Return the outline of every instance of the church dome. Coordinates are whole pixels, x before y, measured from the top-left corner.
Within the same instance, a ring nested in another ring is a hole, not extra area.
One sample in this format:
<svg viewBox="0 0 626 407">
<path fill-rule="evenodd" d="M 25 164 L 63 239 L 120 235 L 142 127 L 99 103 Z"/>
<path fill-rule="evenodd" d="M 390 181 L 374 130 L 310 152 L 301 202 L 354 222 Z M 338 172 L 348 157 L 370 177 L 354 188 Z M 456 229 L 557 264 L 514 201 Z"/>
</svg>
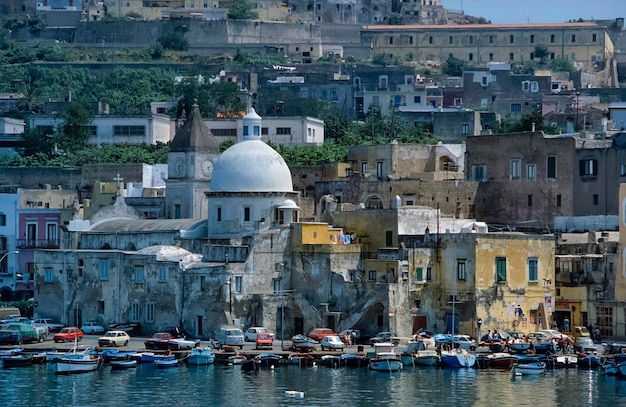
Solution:
<svg viewBox="0 0 626 407">
<path fill-rule="evenodd" d="M 289 168 L 280 154 L 260 139 L 255 132 L 251 131 L 243 136 L 243 140 L 230 147 L 221 154 L 214 167 L 210 188 L 211 192 L 293 192 L 292 176 Z M 260 127 L 260 117 L 251 109 L 250 113 L 244 119 L 244 127 L 246 127 L 247 119 L 251 119 L 249 123 Z"/>
</svg>

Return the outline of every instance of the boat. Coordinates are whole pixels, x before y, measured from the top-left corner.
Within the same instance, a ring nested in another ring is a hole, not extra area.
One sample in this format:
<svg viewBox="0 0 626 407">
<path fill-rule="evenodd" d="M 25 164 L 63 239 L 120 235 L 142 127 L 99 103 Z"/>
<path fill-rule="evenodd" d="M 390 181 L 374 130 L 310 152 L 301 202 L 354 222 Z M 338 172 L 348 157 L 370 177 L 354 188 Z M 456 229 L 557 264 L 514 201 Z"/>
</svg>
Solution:
<svg viewBox="0 0 626 407">
<path fill-rule="evenodd" d="M 11 348 L 13 349 L 0 350 L 0 359 L 2 359 L 8 356 L 14 356 L 19 354 L 23 352 L 24 350 L 24 348 Z"/>
<path fill-rule="evenodd" d="M 268 353 L 264 353 L 256 356 L 255 359 L 259 362 L 259 366 L 264 367 L 273 367 L 277 366 L 280 362 L 282 358 L 280 355 Z"/>
<path fill-rule="evenodd" d="M 300 334 L 299 334 L 292 337 L 292 350 L 299 352 L 308 352 L 315 351 L 317 346 L 317 341 Z"/>
<path fill-rule="evenodd" d="M 231 355 L 233 356 L 229 356 L 227 360 L 229 365 L 240 365 L 240 364 L 249 359 L 245 356 L 241 355 Z"/>
<path fill-rule="evenodd" d="M 338 367 L 343 366 L 343 361 L 344 361 L 341 356 L 342 355 L 325 355 L 320 358 L 320 363 L 322 366 L 329 367 Z"/>
<path fill-rule="evenodd" d="M 614 360 L 605 360 L 605 362 L 601 365 L 601 369 L 604 374 L 611 376 L 616 376 L 620 375 L 618 365 Z"/>
<path fill-rule="evenodd" d="M 173 360 L 175 359 L 174 355 L 157 354 L 150 352 L 144 352 L 140 354 L 140 357 L 141 363 L 151 363 L 156 361 L 167 360 Z"/>
<path fill-rule="evenodd" d="M 96 370 L 100 362 L 100 358 L 91 354 L 86 351 L 82 352 L 76 352 L 75 348 L 72 352 L 59 357 L 56 362 L 56 374 L 65 374 L 84 373 L 94 371 Z"/>
<path fill-rule="evenodd" d="M 288 355 L 288 361 L 292 364 L 297 365 L 301 367 L 312 367 L 315 363 L 313 356 L 308 354 L 294 353 L 292 353 Z"/>
<path fill-rule="evenodd" d="M 402 362 L 395 352 L 393 343 L 383 343 L 375 343 L 375 354 L 373 358 L 370 358 L 369 367 L 372 370 L 383 372 L 393 372 L 402 370 L 403 366 Z"/>
<path fill-rule="evenodd" d="M 451 350 L 445 351 L 441 351 L 441 362 L 444 366 L 449 367 L 461 368 L 462 367 L 473 367 L 476 362 L 476 356 L 468 352 L 464 349 L 455 348 Z"/>
<path fill-rule="evenodd" d="M 341 354 L 341 356 L 344 366 L 352 368 L 365 367 L 368 365 L 367 360 L 366 358 L 360 355 L 352 353 Z"/>
<path fill-rule="evenodd" d="M 618 372 L 621 377 L 626 377 L 626 362 L 622 361 L 617 363 L 617 368 Z"/>
<path fill-rule="evenodd" d="M 178 360 L 177 360 L 173 358 L 171 359 L 162 359 L 156 360 L 155 359 L 154 364 L 157 369 L 163 369 L 167 368 L 176 367 L 178 366 Z"/>
<path fill-rule="evenodd" d="M 530 342 L 523 342 L 519 341 L 521 342 L 512 342 L 508 343 L 508 347 L 511 352 L 516 353 L 522 353 L 527 352 L 530 350 L 531 344 Z"/>
<path fill-rule="evenodd" d="M 555 358 L 554 367 L 557 368 L 574 368 L 578 366 L 578 357 L 573 355 L 564 355 L 562 356 L 558 356 Z"/>
<path fill-rule="evenodd" d="M 517 354 L 513 356 L 516 358 L 518 364 L 526 364 L 539 362 L 543 362 L 547 364 L 552 364 L 549 357 L 546 355 L 533 355 L 521 354 Z"/>
<path fill-rule="evenodd" d="M 2 358 L 2 365 L 4 369 L 19 367 L 25 367 L 33 365 L 33 358 L 32 354 L 19 354 L 17 355 L 6 356 Z"/>
<path fill-rule="evenodd" d="M 545 374 L 546 370 L 546 364 L 543 362 L 533 362 L 535 363 L 521 364 L 514 364 L 512 367 L 512 373 L 516 375 L 532 375 Z"/>
<path fill-rule="evenodd" d="M 595 355 L 579 355 L 578 360 L 578 367 L 581 368 L 596 368 L 600 366 L 601 364 L 601 359 L 599 356 Z"/>
<path fill-rule="evenodd" d="M 420 350 L 415 353 L 414 358 L 416 365 L 425 366 L 436 366 L 440 360 L 439 356 L 435 350 Z"/>
<path fill-rule="evenodd" d="M 505 370 L 512 369 L 513 365 L 517 363 L 517 358 L 513 355 L 508 353 L 500 352 L 499 353 L 495 353 L 488 356 L 488 367 L 495 369 L 507 369 Z"/>
<path fill-rule="evenodd" d="M 201 340 L 192 340 L 181 338 L 174 338 L 176 339 L 171 339 L 167 341 L 171 350 L 190 350 L 195 348 L 199 346 Z"/>
<path fill-rule="evenodd" d="M 260 361 L 259 361 L 255 358 L 250 358 L 252 359 L 248 359 L 241 362 L 241 367 L 242 371 L 247 372 L 251 372 L 260 370 L 259 369 Z"/>
<path fill-rule="evenodd" d="M 133 368 L 136 368 L 137 364 L 137 360 L 112 360 L 110 363 L 112 371 L 125 370 Z"/>
<path fill-rule="evenodd" d="M 556 354 L 557 352 L 557 344 L 551 341 L 538 341 L 534 343 L 533 344 L 533 348 L 536 353 L 541 354 L 547 354 L 545 353 Z"/>
<path fill-rule="evenodd" d="M 191 365 L 206 365 L 214 363 L 215 358 L 215 354 L 213 353 L 211 348 L 207 347 L 202 347 L 200 348 L 193 348 L 189 354 L 186 359 L 187 363 Z"/>
<path fill-rule="evenodd" d="M 400 354 L 400 358 L 404 367 L 414 367 L 415 365 L 415 359 L 413 354 L 408 354 L 410 353 L 402 352 L 404 353 Z"/>
</svg>

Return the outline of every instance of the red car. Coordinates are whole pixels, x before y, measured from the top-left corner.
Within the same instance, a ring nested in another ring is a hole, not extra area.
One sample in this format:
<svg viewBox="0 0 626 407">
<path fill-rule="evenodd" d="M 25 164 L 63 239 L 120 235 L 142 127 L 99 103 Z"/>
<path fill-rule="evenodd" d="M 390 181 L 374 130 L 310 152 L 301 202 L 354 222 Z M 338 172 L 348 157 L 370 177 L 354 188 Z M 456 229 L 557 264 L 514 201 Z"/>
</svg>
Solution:
<svg viewBox="0 0 626 407">
<path fill-rule="evenodd" d="M 166 350 L 170 346 L 169 341 L 176 338 L 175 336 L 168 332 L 156 332 L 152 337 L 147 339 L 144 343 L 146 349 Z"/>
<path fill-rule="evenodd" d="M 325 336 L 337 336 L 337 333 L 333 332 L 333 330 L 328 328 L 314 328 L 308 335 L 308 337 L 317 341 L 321 341 Z"/>
<path fill-rule="evenodd" d="M 256 349 L 272 349 L 273 347 L 273 339 L 271 334 L 269 333 L 259 333 L 258 335 L 257 333 L 256 345 Z"/>
<path fill-rule="evenodd" d="M 80 328 L 76 327 L 65 327 L 55 334 L 53 338 L 55 343 L 62 342 L 67 342 L 76 340 L 79 341 L 84 337 L 84 333 Z"/>
</svg>

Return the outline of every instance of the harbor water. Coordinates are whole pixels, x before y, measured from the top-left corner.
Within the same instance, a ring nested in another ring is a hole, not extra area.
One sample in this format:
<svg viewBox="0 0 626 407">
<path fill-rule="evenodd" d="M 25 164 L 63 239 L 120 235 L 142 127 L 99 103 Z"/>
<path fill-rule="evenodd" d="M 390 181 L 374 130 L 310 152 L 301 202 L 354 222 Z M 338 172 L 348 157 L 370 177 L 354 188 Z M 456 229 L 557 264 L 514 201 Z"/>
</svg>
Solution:
<svg viewBox="0 0 626 407">
<path fill-rule="evenodd" d="M 24 368 L 0 369 L 0 405 L 5 406 L 179 406 L 193 407 L 198 406 L 381 406 L 626 406 L 626 379 L 603 375 L 600 370 L 558 369 L 539 376 L 512 376 L 511 372 L 487 369 L 444 369 L 432 367 L 409 368 L 393 373 L 382 373 L 364 369 L 316 367 L 302 369 L 294 365 L 279 366 L 272 370 L 263 368 L 257 372 L 245 373 L 238 365 L 181 366 L 168 369 L 157 369 L 147 364 L 125 371 L 112 371 L 107 365 L 94 372 L 67 376 L 56 376 L 53 366 L 39 365 Z"/>
</svg>

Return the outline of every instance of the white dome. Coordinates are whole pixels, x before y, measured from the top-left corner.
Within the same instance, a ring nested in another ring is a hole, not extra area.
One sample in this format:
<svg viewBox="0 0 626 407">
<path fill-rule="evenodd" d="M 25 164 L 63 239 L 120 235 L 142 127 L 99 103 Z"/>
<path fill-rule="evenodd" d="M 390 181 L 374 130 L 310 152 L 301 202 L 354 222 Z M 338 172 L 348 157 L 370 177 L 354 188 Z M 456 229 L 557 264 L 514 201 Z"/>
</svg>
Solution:
<svg viewBox="0 0 626 407">
<path fill-rule="evenodd" d="M 221 154 L 214 167 L 210 187 L 211 192 L 293 192 L 291 172 L 281 155 L 261 140 L 255 139 L 246 139 L 232 146 Z"/>
</svg>

